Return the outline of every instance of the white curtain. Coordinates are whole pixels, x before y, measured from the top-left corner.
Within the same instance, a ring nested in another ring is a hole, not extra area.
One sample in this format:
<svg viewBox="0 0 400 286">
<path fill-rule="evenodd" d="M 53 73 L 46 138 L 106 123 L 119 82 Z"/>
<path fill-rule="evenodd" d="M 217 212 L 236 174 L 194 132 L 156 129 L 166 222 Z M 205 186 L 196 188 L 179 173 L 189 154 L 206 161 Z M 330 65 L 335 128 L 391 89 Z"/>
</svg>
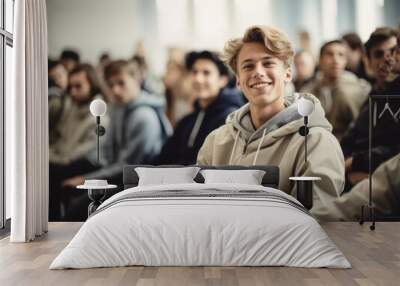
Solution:
<svg viewBox="0 0 400 286">
<path fill-rule="evenodd" d="M 20 0 L 15 2 L 15 23 L 14 54 L 15 64 L 13 76 L 14 82 L 14 92 L 11 97 L 6 99 L 6 119 L 7 125 L 6 134 L 6 162 L 8 170 L 6 180 L 6 187 L 11 188 L 12 197 L 11 226 L 11 233 L 10 242 L 28 242 L 48 231 L 48 123 L 47 58 L 48 57 L 46 7 L 45 0 Z"/>
</svg>

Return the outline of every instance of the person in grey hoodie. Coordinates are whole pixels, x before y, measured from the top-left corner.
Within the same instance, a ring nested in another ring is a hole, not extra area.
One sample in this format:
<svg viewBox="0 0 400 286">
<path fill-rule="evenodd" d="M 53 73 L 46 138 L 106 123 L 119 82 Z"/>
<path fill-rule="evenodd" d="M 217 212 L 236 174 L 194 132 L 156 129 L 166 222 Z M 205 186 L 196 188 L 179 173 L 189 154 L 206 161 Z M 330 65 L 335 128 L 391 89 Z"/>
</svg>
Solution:
<svg viewBox="0 0 400 286">
<path fill-rule="evenodd" d="M 154 95 L 148 93 L 140 89 L 138 82 L 129 62 L 122 60 L 118 60 L 110 63 L 105 69 L 105 78 L 112 92 L 112 103 L 110 109 L 110 126 L 106 132 L 106 137 L 102 145 L 100 155 L 101 155 L 100 166 L 88 172 L 66 179 L 63 183 L 64 186 L 73 187 L 83 183 L 85 179 L 109 179 L 117 177 L 121 177 L 123 166 L 129 164 L 145 164 L 151 162 L 154 157 L 159 153 L 164 142 L 171 133 L 171 128 L 165 115 L 163 109 L 164 103 L 162 99 Z M 96 167 L 96 160 L 92 152 L 87 159 Z"/>
<path fill-rule="evenodd" d="M 331 212 L 334 200 L 340 196 L 344 185 L 344 159 L 339 143 L 332 133 L 332 127 L 325 117 L 321 104 L 314 96 L 307 94 L 293 94 L 285 97 L 285 85 L 291 80 L 292 76 L 290 65 L 294 54 L 292 47 L 286 35 L 274 28 L 263 26 L 255 26 L 248 29 L 243 38 L 232 40 L 225 46 L 226 61 L 236 74 L 238 86 L 250 102 L 230 115 L 225 124 L 211 133 L 206 139 L 198 154 L 197 163 L 201 165 L 275 165 L 280 167 L 280 177 L 279 188 L 286 193 L 295 195 L 295 184 L 288 178 L 292 176 L 316 176 L 321 177 L 321 181 L 314 182 L 314 202 L 311 213 L 319 219 L 338 219 L 337 213 Z M 315 111 L 309 116 L 308 155 L 308 163 L 305 163 L 304 144 L 304 138 L 298 133 L 299 129 L 303 124 L 303 120 L 297 111 L 296 101 L 301 97 L 314 101 Z"/>
</svg>

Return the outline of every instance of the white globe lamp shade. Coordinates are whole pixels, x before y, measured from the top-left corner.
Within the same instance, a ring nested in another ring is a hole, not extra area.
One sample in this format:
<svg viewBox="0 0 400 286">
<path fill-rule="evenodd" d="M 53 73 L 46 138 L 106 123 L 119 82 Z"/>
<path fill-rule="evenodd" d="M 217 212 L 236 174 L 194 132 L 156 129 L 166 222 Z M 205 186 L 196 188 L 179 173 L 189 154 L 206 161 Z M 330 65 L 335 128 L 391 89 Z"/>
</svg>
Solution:
<svg viewBox="0 0 400 286">
<path fill-rule="evenodd" d="M 299 99 L 297 109 L 298 107 L 298 113 L 302 116 L 304 117 L 310 115 L 314 110 L 314 103 L 310 100 L 306 99 L 302 97 L 302 98 Z"/>
<path fill-rule="evenodd" d="M 103 100 L 99 99 L 96 99 L 92 101 L 90 105 L 90 111 L 92 115 L 98 117 L 96 116 L 101 116 L 105 115 L 105 114 L 107 110 L 107 105 Z"/>
</svg>

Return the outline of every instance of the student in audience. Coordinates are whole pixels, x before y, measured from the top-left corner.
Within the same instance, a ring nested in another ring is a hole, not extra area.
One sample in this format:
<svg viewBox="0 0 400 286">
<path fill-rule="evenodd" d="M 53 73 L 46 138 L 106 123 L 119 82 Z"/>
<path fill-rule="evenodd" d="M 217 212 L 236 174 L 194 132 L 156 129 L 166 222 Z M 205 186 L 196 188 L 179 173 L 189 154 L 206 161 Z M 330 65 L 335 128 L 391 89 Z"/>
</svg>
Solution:
<svg viewBox="0 0 400 286">
<path fill-rule="evenodd" d="M 67 49 L 62 52 L 59 60 L 68 72 L 72 71 L 80 62 L 80 57 L 79 53 L 73 50 L 72 50 Z"/>
<path fill-rule="evenodd" d="M 241 107 L 244 103 L 240 93 L 235 89 L 227 88 L 228 78 L 228 69 L 220 59 L 217 54 L 209 51 L 203 51 L 201 52 L 192 52 L 187 55 L 186 61 L 186 65 L 192 85 L 192 90 L 195 100 L 194 111 L 178 122 L 172 137 L 170 137 L 164 146 L 160 155 L 156 161 L 159 164 L 195 164 L 198 152 L 208 134 L 225 123 L 227 115 Z"/>
<path fill-rule="evenodd" d="M 48 69 L 49 79 L 51 79 L 54 85 L 60 89 L 64 92 L 67 90 L 68 84 L 68 72 L 65 68 L 61 63 L 60 61 L 56 61 L 52 60 L 49 59 L 48 64 Z"/>
<path fill-rule="evenodd" d="M 68 95 L 65 100 L 62 114 L 55 129 L 55 140 L 50 144 L 49 153 L 49 157 L 50 163 L 54 163 L 63 165 L 67 165 L 72 162 L 83 157 L 96 146 L 96 135 L 93 131 L 96 125 L 94 118 L 90 112 L 89 107 L 90 103 L 93 99 L 102 97 L 100 91 L 95 69 L 90 64 L 80 64 L 73 69 L 69 74 L 69 78 Z M 107 126 L 107 117 L 103 117 L 102 124 Z"/>
<path fill-rule="evenodd" d="M 49 59 L 48 62 L 48 98 L 49 120 L 49 141 L 51 145 L 55 139 L 55 128 L 57 125 L 63 111 L 64 103 L 66 96 L 66 92 L 68 85 L 68 72 L 60 62 Z"/>
<path fill-rule="evenodd" d="M 346 70 L 347 70 L 353 73 L 358 77 L 367 81 L 371 84 L 373 84 L 374 80 L 370 71 L 367 71 L 366 64 L 367 58 L 366 60 L 365 50 L 364 46 L 358 34 L 354 33 L 348 33 L 344 35 L 343 34 L 342 39 L 347 47 L 347 61 Z"/>
<path fill-rule="evenodd" d="M 103 52 L 99 58 L 98 64 L 96 68 L 96 71 L 98 76 L 101 81 L 105 82 L 104 77 L 104 70 L 107 65 L 111 63 L 111 59 L 110 55 L 106 52 Z"/>
<path fill-rule="evenodd" d="M 294 83 L 295 91 L 299 92 L 304 85 L 305 85 L 314 79 L 315 73 L 315 67 L 316 69 L 315 61 L 313 56 L 309 51 L 305 50 L 300 50 L 302 51 L 297 52 L 294 57 L 295 76 Z"/>
<path fill-rule="evenodd" d="M 373 204 L 375 208 L 375 215 L 382 217 L 400 217 L 400 198 L 399 194 L 400 186 L 400 178 L 399 174 L 400 170 L 400 154 L 398 154 L 381 164 L 372 174 L 373 186 Z M 335 207 L 340 209 L 342 219 L 349 220 L 355 220 L 360 218 L 361 212 L 361 206 L 369 205 L 369 182 L 368 178 L 365 178 L 355 185 L 350 192 L 344 193 L 340 198 L 335 201 Z M 368 218 L 368 210 L 365 208 L 365 214 Z"/>
<path fill-rule="evenodd" d="M 307 51 L 315 57 L 313 49 L 312 44 L 310 33 L 306 30 L 301 30 L 297 32 L 297 34 L 299 42 L 299 48 L 302 50 Z"/>
<path fill-rule="evenodd" d="M 128 61 L 121 60 L 110 63 L 105 70 L 105 78 L 111 90 L 114 104 L 109 104 L 110 126 L 106 132 L 101 152 L 101 167 L 95 171 L 70 178 L 64 181 L 64 186 L 74 187 L 84 182 L 85 177 L 88 179 L 93 178 L 104 179 L 117 177 L 121 175 L 123 166 L 130 164 L 141 164 L 148 163 L 153 160 L 156 155 L 158 155 L 165 140 L 171 132 L 169 124 L 164 114 L 164 102 L 158 97 L 141 90 L 135 73 Z"/>
<path fill-rule="evenodd" d="M 104 74 L 104 69 L 107 65 L 111 63 L 111 57 L 109 53 L 108 52 L 104 52 L 104 54 L 103 52 L 99 58 L 99 66 L 103 67 L 102 68 L 102 70 Z"/>
<path fill-rule="evenodd" d="M 96 123 L 94 117 L 90 114 L 89 107 L 90 102 L 96 98 L 101 98 L 98 82 L 94 68 L 86 63 L 78 66 L 69 73 L 69 80 L 68 93 L 65 98 L 61 115 L 50 136 L 49 153 L 49 177 L 50 181 L 49 187 L 50 191 L 49 196 L 49 216 L 50 220 L 59 220 L 61 215 L 60 210 L 61 202 L 66 200 L 61 191 L 61 181 L 77 172 L 81 172 L 86 171 L 87 166 L 85 158 L 88 152 L 94 151 L 96 140 L 96 136 L 94 132 Z M 107 126 L 107 117 L 103 117 L 102 124 Z"/>
<path fill-rule="evenodd" d="M 392 72 L 396 75 L 400 75 L 400 29 L 398 29 L 397 32 L 397 48 L 396 50 L 394 59 L 395 63 L 393 67 L 393 68 Z"/>
<path fill-rule="evenodd" d="M 99 80 L 99 85 L 102 92 L 106 101 L 111 101 L 112 97 L 111 92 L 107 84 L 106 83 L 104 76 L 104 70 L 107 65 L 112 61 L 110 56 L 108 52 L 103 52 L 99 58 L 99 60 L 98 64 L 96 68 L 96 72 Z"/>
<path fill-rule="evenodd" d="M 132 69 L 134 69 L 140 83 L 140 88 L 148 93 L 155 94 L 160 94 L 160 92 L 155 81 L 151 80 L 149 73 L 147 61 L 145 57 L 135 54 L 129 62 L 132 65 Z"/>
<path fill-rule="evenodd" d="M 400 149 L 400 126 L 395 118 L 388 112 L 382 113 L 382 112 L 387 101 L 394 113 L 400 109 L 400 101 L 391 99 L 390 103 L 384 95 L 396 95 L 400 94 L 400 76 L 393 73 L 393 69 L 396 65 L 395 58 L 395 53 L 398 48 L 396 31 L 388 27 L 375 29 L 366 43 L 366 52 L 372 69 L 375 75 L 376 82 L 370 94 L 378 95 L 382 95 L 382 99 L 378 101 L 373 116 L 375 124 L 374 125 L 372 141 L 373 145 L 372 152 L 372 172 L 382 163 L 399 153 Z M 369 142 L 369 105 L 367 100 L 362 107 L 360 114 L 350 130 L 346 134 L 341 142 L 342 147 L 346 160 L 347 184 L 346 190 L 368 176 L 369 156 L 368 150 Z"/>
<path fill-rule="evenodd" d="M 299 129 L 304 123 L 303 118 L 298 114 L 296 101 L 299 95 L 284 96 L 285 86 L 292 79 L 291 64 L 294 52 L 286 35 L 274 28 L 263 26 L 255 26 L 248 29 L 243 38 L 232 40 L 227 43 L 225 50 L 227 62 L 236 74 L 238 87 L 243 92 L 249 103 L 228 116 L 226 124 L 215 130 L 207 137 L 198 154 L 197 163 L 201 165 L 275 165 L 280 167 L 280 176 L 279 189 L 290 194 L 295 194 L 295 184 L 288 179 L 292 176 L 318 176 L 323 180 L 314 183 L 314 206 L 311 210 L 312 214 L 319 218 L 332 219 L 337 218 L 336 214 L 331 213 L 331 206 L 334 200 L 338 198 L 343 189 L 344 181 L 344 164 L 343 155 L 338 142 L 331 132 L 331 126 L 324 116 L 324 112 L 317 98 L 307 94 L 301 94 L 300 96 L 315 102 L 315 111 L 309 116 L 308 155 L 308 163 L 305 163 L 304 150 L 304 138 L 299 133 Z"/>
<path fill-rule="evenodd" d="M 345 71 L 346 61 L 346 47 L 343 41 L 339 40 L 334 40 L 324 44 L 321 48 L 320 52 L 319 67 L 320 71 L 314 80 L 305 85 L 300 91 L 314 94 L 320 101 L 324 109 L 328 121 L 332 124 L 333 130 L 333 134 L 340 140 L 349 127 L 350 123 L 358 116 L 360 107 L 365 101 L 370 90 L 370 85 L 364 80 L 359 79 L 352 73 Z"/>
<path fill-rule="evenodd" d="M 188 114 L 193 111 L 193 99 L 191 93 L 190 80 L 184 64 L 180 59 L 170 58 L 167 62 L 165 76 L 164 74 L 163 81 L 165 88 L 166 110 L 166 114 L 172 126 L 175 128 L 178 121 Z"/>
<path fill-rule="evenodd" d="M 158 97 L 147 93 L 141 89 L 135 73 L 128 61 L 118 60 L 110 63 L 105 69 L 105 78 L 112 92 L 112 103 L 108 105 L 108 113 L 110 117 L 110 121 L 100 152 L 100 166 L 96 161 L 96 152 L 89 153 L 86 159 L 73 162 L 63 172 L 71 175 L 63 180 L 62 184 L 65 188 L 61 191 L 63 203 L 67 209 L 65 219 L 70 220 L 85 220 L 87 213 L 87 208 L 89 201 L 86 194 L 71 192 L 70 188 L 74 188 L 78 185 L 83 184 L 85 179 L 106 179 L 111 183 L 122 185 L 122 168 L 128 164 L 145 164 L 151 162 L 160 151 L 163 144 L 170 133 L 170 127 L 164 113 L 162 100 Z"/>
</svg>

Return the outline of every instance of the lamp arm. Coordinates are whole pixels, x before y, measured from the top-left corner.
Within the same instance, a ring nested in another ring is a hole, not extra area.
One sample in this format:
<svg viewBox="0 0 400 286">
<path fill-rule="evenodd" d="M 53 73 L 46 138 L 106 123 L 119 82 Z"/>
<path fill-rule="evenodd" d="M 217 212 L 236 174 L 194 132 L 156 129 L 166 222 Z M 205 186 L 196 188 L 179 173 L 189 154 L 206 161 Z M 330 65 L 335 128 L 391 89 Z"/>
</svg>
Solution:
<svg viewBox="0 0 400 286">
<path fill-rule="evenodd" d="M 95 132 L 97 137 L 97 163 L 100 164 L 100 154 L 99 156 L 100 151 L 100 147 L 99 138 L 105 134 L 105 128 L 101 125 L 100 124 L 100 116 L 96 116 L 96 128 Z"/>
<path fill-rule="evenodd" d="M 100 153 L 99 148 L 100 150 L 99 143 L 99 136 L 100 138 L 99 132 L 100 122 L 98 122 L 96 126 L 97 142 L 97 161 L 98 165 L 100 164 L 99 151 Z M 99 117 L 96 118 L 99 119 Z"/>
<path fill-rule="evenodd" d="M 307 141 L 308 129 L 307 124 L 308 126 L 308 116 L 306 116 L 304 117 L 305 133 L 305 160 L 306 166 L 308 161 L 307 158 Z"/>
</svg>

